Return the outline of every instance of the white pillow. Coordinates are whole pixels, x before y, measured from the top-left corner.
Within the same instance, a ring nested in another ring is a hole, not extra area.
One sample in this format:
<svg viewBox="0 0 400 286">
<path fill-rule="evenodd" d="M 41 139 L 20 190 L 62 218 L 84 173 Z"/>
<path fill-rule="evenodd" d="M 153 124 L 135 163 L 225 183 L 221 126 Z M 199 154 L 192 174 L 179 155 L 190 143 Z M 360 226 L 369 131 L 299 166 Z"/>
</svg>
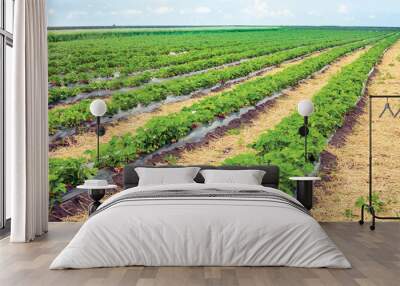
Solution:
<svg viewBox="0 0 400 286">
<path fill-rule="evenodd" d="M 205 184 L 217 183 L 236 184 L 259 185 L 261 185 L 264 176 L 266 172 L 261 170 L 220 170 L 210 169 L 208 170 L 203 170 L 199 173 L 201 173 L 205 180 Z"/>
<path fill-rule="evenodd" d="M 194 179 L 201 168 L 195 167 L 171 168 L 154 168 L 138 167 L 134 169 L 138 175 L 139 179 L 138 186 L 159 185 L 174 184 L 178 184 L 195 183 Z"/>
</svg>

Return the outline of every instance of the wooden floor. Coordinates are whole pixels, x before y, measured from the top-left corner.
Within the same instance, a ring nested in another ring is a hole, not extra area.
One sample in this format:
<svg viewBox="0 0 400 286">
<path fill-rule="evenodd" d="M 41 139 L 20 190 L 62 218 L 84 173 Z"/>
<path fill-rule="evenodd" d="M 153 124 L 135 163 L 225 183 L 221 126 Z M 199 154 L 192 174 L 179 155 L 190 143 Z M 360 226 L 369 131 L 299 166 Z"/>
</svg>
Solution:
<svg viewBox="0 0 400 286">
<path fill-rule="evenodd" d="M 142 286 L 165 285 L 169 286 L 190 285 L 225 285 L 230 286 L 241 285 L 245 286 L 278 285 L 380 285 L 385 286 L 400 285 L 400 223 L 379 222 L 375 232 L 371 232 L 367 225 L 361 226 L 355 223 L 322 223 L 323 227 L 344 253 L 352 264 L 353 268 L 348 270 L 332 269 L 308 269 L 277 267 L 137 267 L 79 270 L 48 270 L 48 266 L 54 258 L 68 242 L 80 227 L 80 223 L 51 223 L 49 233 L 41 239 L 29 244 L 10 244 L 7 238 L 0 241 L 0 286 L 9 286 L 26 285 L 33 286 L 38 285 L 42 286 L 49 285 L 59 286 L 64 285 L 72 286 L 103 285 L 133 285 Z"/>
</svg>

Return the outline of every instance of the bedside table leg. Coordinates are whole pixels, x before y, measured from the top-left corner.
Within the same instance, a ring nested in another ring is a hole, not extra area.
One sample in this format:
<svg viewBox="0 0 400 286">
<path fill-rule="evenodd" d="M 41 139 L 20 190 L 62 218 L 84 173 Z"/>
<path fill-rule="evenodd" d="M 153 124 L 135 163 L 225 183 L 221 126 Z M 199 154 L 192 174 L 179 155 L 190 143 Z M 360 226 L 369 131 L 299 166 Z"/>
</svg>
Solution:
<svg viewBox="0 0 400 286">
<path fill-rule="evenodd" d="M 306 208 L 309 210 L 312 208 L 313 190 L 313 181 L 297 181 L 296 199 L 301 202 L 304 206 Z"/>
<path fill-rule="evenodd" d="M 94 189 L 88 191 L 89 196 L 93 201 L 89 206 L 88 213 L 89 211 L 89 216 L 94 212 L 97 210 L 97 209 L 101 204 L 100 200 L 104 197 L 105 193 L 105 190 L 103 189 Z"/>
<path fill-rule="evenodd" d="M 93 202 L 89 205 L 88 210 L 88 212 L 89 216 L 97 210 L 97 208 L 102 204 L 98 201 L 94 201 L 96 202 Z"/>
</svg>

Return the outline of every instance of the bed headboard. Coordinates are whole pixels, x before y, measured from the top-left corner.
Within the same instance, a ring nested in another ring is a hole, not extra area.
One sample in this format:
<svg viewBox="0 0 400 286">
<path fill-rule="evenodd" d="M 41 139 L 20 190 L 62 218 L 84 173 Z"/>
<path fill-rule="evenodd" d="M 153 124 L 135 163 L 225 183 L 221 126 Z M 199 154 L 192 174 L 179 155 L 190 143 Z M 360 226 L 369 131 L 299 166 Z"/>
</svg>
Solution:
<svg viewBox="0 0 400 286">
<path fill-rule="evenodd" d="M 250 170 L 248 169 L 257 170 L 262 170 L 266 172 L 263 178 L 262 183 L 263 186 L 270 187 L 278 189 L 279 183 L 279 167 L 272 165 L 266 165 L 264 166 L 245 166 L 247 167 L 239 166 L 195 166 L 204 169 L 208 169 L 231 170 Z M 125 166 L 123 176 L 124 189 L 135 187 L 138 185 L 139 178 L 135 170 L 136 167 L 143 167 L 154 168 L 167 167 L 172 168 L 189 167 L 187 166 L 148 166 L 140 165 L 130 164 Z M 196 176 L 195 181 L 198 183 L 204 183 L 204 179 L 200 173 Z"/>
</svg>

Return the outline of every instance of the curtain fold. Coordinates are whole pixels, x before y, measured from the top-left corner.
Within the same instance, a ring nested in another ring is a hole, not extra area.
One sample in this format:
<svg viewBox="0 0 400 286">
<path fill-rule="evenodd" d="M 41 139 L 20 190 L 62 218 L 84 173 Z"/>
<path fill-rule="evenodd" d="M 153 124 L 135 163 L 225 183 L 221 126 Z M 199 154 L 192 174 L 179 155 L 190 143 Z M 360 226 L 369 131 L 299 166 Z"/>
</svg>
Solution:
<svg viewBox="0 0 400 286">
<path fill-rule="evenodd" d="M 6 118 L 9 130 L 6 142 L 6 160 L 9 171 L 6 180 L 7 187 L 11 188 L 11 242 L 28 242 L 48 231 L 48 131 L 47 108 L 48 104 L 47 39 L 47 25 L 46 0 L 21 0 L 15 2 L 14 47 L 13 94 L 9 105 L 10 109 Z"/>
</svg>

